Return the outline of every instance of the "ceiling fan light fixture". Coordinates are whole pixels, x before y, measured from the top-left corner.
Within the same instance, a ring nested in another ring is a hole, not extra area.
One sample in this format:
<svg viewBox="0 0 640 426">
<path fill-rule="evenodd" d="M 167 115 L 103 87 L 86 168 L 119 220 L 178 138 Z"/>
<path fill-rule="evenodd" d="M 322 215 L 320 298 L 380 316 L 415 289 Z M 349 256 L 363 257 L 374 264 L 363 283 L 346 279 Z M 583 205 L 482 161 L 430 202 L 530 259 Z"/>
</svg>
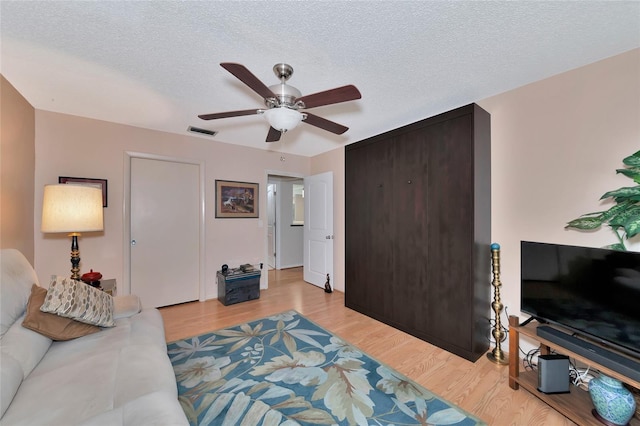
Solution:
<svg viewBox="0 0 640 426">
<path fill-rule="evenodd" d="M 264 111 L 264 114 L 271 127 L 283 133 L 295 128 L 303 119 L 303 114 L 296 110 L 286 107 L 276 107 Z"/>
</svg>

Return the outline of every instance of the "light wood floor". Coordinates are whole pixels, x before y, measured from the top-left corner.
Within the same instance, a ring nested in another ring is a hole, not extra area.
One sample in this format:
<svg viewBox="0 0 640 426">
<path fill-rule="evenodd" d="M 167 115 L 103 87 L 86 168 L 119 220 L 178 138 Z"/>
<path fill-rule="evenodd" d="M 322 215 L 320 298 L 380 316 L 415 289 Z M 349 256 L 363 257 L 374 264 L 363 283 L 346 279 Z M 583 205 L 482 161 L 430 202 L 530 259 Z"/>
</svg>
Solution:
<svg viewBox="0 0 640 426">
<path fill-rule="evenodd" d="M 496 365 L 483 356 L 475 364 L 345 307 L 343 293 L 335 292 L 328 294 L 321 289 L 303 281 L 301 267 L 285 270 L 269 270 L 269 289 L 261 291 L 260 299 L 227 306 L 215 300 L 188 303 L 160 309 L 165 322 L 166 338 L 168 342 L 196 335 L 293 309 L 359 348 L 377 360 L 390 366 L 436 394 L 480 418 L 490 425 L 568 425 L 575 424 L 524 390 L 513 391 L 508 385 L 508 367 Z"/>
</svg>

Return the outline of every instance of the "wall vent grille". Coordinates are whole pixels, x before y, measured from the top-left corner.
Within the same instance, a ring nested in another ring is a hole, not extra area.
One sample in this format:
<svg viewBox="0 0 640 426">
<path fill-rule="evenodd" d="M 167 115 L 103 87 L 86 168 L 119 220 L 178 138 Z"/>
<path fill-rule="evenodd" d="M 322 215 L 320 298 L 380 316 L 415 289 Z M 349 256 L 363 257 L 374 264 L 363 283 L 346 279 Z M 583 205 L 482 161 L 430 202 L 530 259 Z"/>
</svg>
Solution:
<svg viewBox="0 0 640 426">
<path fill-rule="evenodd" d="M 187 131 L 191 132 L 212 137 L 216 135 L 218 132 L 212 130 L 190 126 L 189 126 Z"/>
</svg>

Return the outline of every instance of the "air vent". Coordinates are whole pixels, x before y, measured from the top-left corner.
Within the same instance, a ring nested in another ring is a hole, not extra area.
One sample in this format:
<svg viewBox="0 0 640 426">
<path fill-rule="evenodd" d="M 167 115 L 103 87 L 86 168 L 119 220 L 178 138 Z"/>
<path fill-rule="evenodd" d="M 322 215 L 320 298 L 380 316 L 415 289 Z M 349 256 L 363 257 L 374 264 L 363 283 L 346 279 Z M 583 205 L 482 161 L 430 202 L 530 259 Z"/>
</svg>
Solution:
<svg viewBox="0 0 640 426">
<path fill-rule="evenodd" d="M 188 126 L 188 131 L 191 132 L 212 137 L 216 135 L 217 133 L 216 131 L 200 128 L 192 126 Z"/>
</svg>

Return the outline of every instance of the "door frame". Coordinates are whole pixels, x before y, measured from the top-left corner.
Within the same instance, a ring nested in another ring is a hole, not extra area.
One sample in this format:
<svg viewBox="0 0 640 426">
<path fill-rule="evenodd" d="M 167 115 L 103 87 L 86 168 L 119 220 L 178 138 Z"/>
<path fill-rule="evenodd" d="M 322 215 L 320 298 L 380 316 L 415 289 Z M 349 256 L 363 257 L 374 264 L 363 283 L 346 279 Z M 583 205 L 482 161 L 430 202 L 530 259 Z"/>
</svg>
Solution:
<svg viewBox="0 0 640 426">
<path fill-rule="evenodd" d="M 190 159 L 137 152 L 124 151 L 124 173 L 123 204 L 123 281 L 122 286 L 118 286 L 118 293 L 122 290 L 122 294 L 126 295 L 131 294 L 131 208 L 131 193 L 130 189 L 131 179 L 131 162 L 132 158 L 137 158 L 196 165 L 199 166 L 200 197 L 199 220 L 200 224 L 199 241 L 199 301 L 206 301 L 205 274 L 205 163 L 202 161 Z"/>
<path fill-rule="evenodd" d="M 265 170 L 265 174 L 264 183 L 268 184 L 270 175 L 277 176 L 290 177 L 303 179 L 305 175 L 301 173 L 282 171 L 269 169 Z M 268 226 L 264 226 L 264 265 L 267 265 L 268 269 L 269 250 L 268 237 Z M 268 281 L 269 277 L 268 270 L 267 268 L 267 273 L 263 273 L 264 277 L 264 288 L 268 288 Z M 266 196 L 265 199 L 264 211 L 268 211 L 266 204 Z"/>
<path fill-rule="evenodd" d="M 277 268 L 277 261 L 276 250 L 278 246 L 277 241 L 277 233 L 279 232 L 277 224 L 278 211 L 277 206 L 277 200 L 275 194 L 272 201 L 273 205 L 273 209 L 269 207 L 270 201 L 270 188 L 272 185 L 276 195 L 279 190 L 277 183 L 267 181 L 267 242 L 268 246 L 267 251 L 267 260 L 266 264 L 269 268 L 272 264 L 274 268 Z M 273 210 L 274 221 L 273 225 L 274 233 L 272 240 L 273 244 L 269 244 L 269 229 L 272 211 Z M 273 254 L 273 263 L 270 261 Z"/>
</svg>

